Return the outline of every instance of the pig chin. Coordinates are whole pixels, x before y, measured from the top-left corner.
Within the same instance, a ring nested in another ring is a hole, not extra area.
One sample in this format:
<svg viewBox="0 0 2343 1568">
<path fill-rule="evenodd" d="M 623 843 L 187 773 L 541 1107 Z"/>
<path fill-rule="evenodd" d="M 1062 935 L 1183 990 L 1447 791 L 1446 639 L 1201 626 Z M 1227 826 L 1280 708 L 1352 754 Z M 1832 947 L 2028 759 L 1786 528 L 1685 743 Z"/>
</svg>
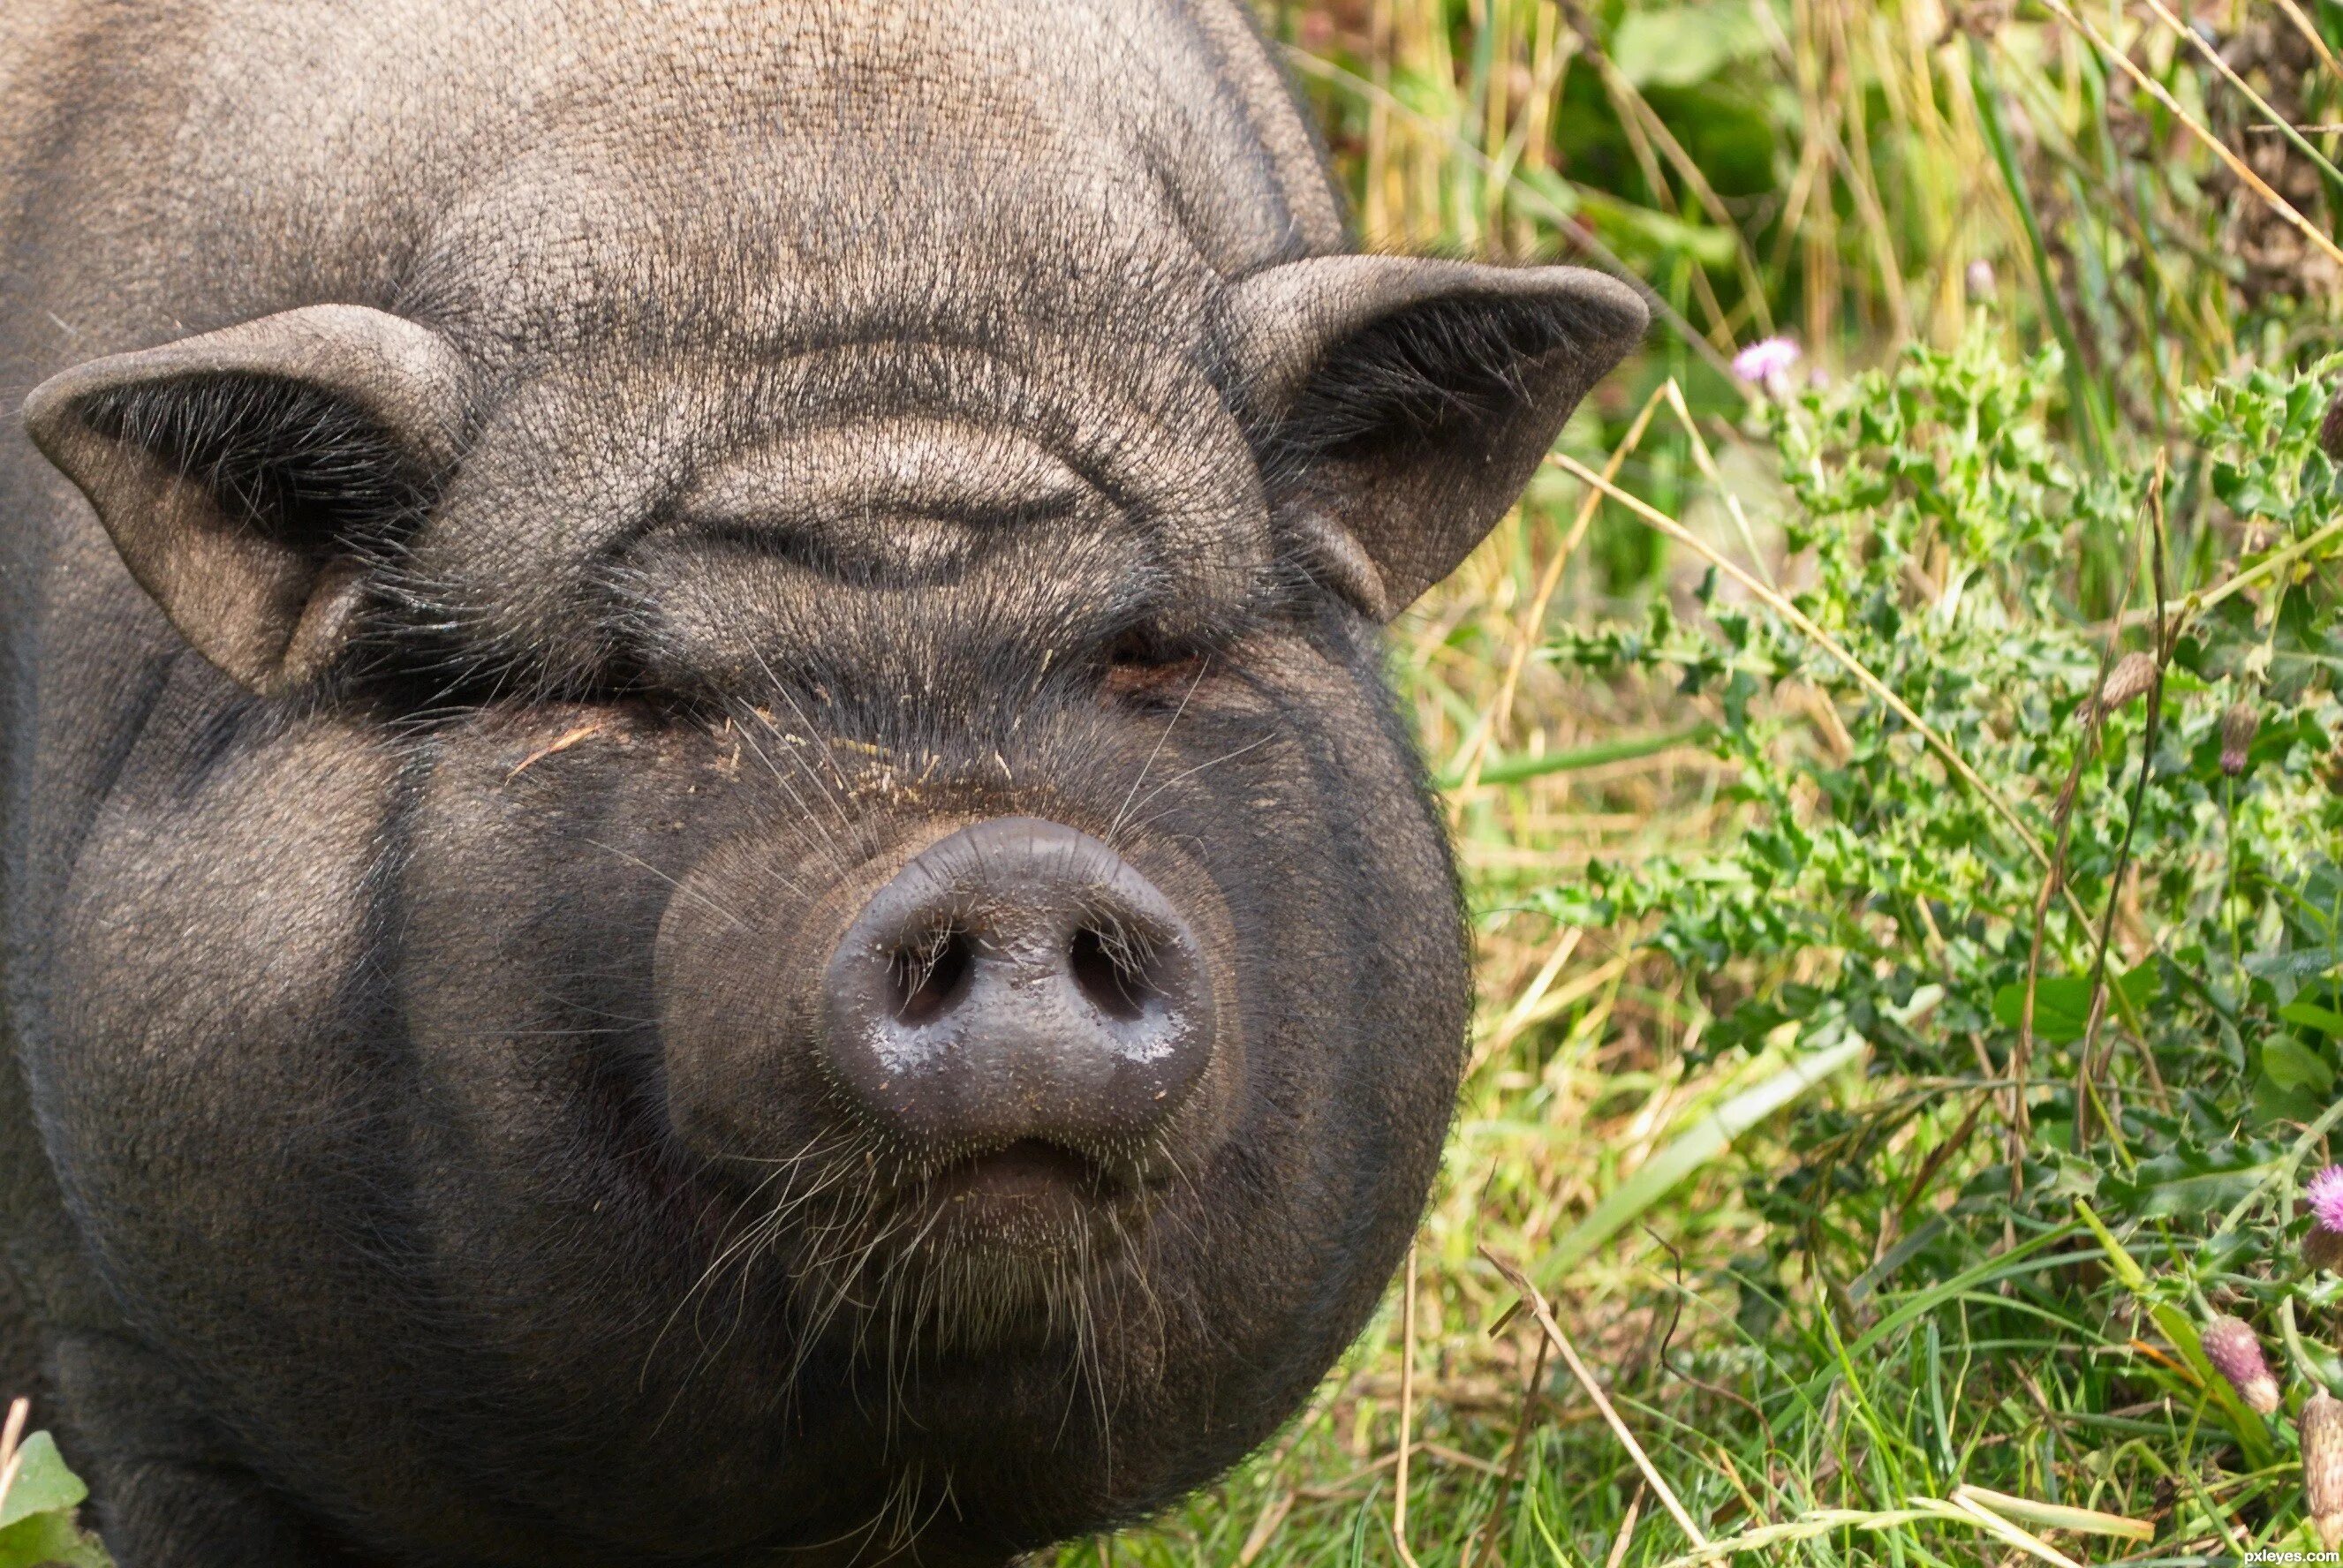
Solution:
<svg viewBox="0 0 2343 1568">
<path fill-rule="evenodd" d="M 719 849 L 681 879 L 659 934 L 658 962 L 668 1120 L 728 1200 L 719 1245 L 769 1251 L 791 1280 L 798 1307 L 820 1321 L 844 1313 L 918 1341 L 966 1348 L 1053 1334 L 1075 1322 L 1101 1281 L 1149 1268 L 1152 1229 L 1225 1132 L 1240 1067 L 1227 910 L 1202 869 L 1168 845 L 1108 839 L 1073 824 L 1079 807 L 1024 805 L 995 813 L 960 812 L 905 826 L 810 903 L 759 919 L 774 887 L 803 885 L 808 872 L 779 847 L 745 839 Z"/>
</svg>

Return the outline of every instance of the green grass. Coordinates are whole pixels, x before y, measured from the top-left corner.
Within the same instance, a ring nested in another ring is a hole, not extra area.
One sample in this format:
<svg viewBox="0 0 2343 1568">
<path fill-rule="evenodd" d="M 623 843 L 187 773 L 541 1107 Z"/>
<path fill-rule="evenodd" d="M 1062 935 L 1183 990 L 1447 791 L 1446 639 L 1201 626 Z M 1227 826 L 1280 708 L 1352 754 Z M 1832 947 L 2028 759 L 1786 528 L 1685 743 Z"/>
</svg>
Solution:
<svg viewBox="0 0 2343 1568">
<path fill-rule="evenodd" d="M 2300 1261 L 2300 1178 L 2324 1161 L 2343 1016 L 2338 488 L 2312 438 L 2342 339 L 2333 133 L 2277 130 L 2343 120 L 2343 7 L 2318 0 L 2195 6 L 2251 97 L 2144 0 L 1946 6 L 1916 0 L 1554 4 L 1535 0 L 1264 5 L 1323 120 L 1371 245 L 1620 265 L 1658 290 L 1664 324 L 1566 431 L 1560 450 L 1649 506 L 1647 516 L 1554 469 L 1458 576 L 1398 626 L 1393 658 L 1450 802 L 1475 913 L 1482 1002 L 1455 1131 L 1407 1282 L 1300 1420 L 1228 1481 L 1149 1527 L 1063 1549 L 1061 1565 L 1393 1564 L 1403 1425 L 1406 1549 L 1420 1564 L 1676 1564 L 1735 1549 L 1786 1563 L 2207 1562 L 2260 1547 L 2311 1548 L 2294 1422 L 2315 1388 L 2343 1389 L 2343 1282 Z M 2276 1416 L 2257 1416 L 2204 1363 L 2196 1331 L 2217 1310 L 2253 1323 L 2287 1392 Z M 1823 386 L 1755 398 L 1725 369 L 1735 349 L 1775 332 L 1795 338 Z M 2104 670 L 2144 652 L 2159 689 L 2090 719 Z M 1534 1281 L 1594 1384 L 1567 1368 L 1496 1261 Z M 2224 716 L 2242 702 L 2258 723 L 2244 771 L 2220 767 Z M 2221 160 L 2217 142 L 2304 215 L 2311 238 Z M 1675 1502 L 1662 1498 L 1596 1403 L 1598 1388 Z M 2160 637 L 2147 608 L 2162 598 L 2186 628 Z"/>
</svg>

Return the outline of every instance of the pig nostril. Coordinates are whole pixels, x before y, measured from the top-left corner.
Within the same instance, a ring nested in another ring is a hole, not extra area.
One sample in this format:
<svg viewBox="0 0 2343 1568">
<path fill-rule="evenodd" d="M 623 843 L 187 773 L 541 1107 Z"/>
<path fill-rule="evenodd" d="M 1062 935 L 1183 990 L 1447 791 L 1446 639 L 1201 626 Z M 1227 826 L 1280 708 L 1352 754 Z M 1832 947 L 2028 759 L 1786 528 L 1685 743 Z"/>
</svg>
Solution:
<svg viewBox="0 0 2343 1568">
<path fill-rule="evenodd" d="M 1151 975 L 1152 966 L 1143 946 L 1126 932 L 1105 933 L 1087 926 L 1076 930 L 1070 946 L 1069 967 L 1077 988 L 1105 1016 L 1121 1021 L 1136 1020 L 1145 1013 L 1149 1002 L 1161 993 Z"/>
<path fill-rule="evenodd" d="M 920 940 L 898 946 L 888 957 L 887 971 L 893 1015 L 898 1022 L 913 1026 L 928 1024 L 951 1010 L 967 995 L 974 972 L 973 942 L 968 933 L 954 927 L 932 931 Z"/>
</svg>

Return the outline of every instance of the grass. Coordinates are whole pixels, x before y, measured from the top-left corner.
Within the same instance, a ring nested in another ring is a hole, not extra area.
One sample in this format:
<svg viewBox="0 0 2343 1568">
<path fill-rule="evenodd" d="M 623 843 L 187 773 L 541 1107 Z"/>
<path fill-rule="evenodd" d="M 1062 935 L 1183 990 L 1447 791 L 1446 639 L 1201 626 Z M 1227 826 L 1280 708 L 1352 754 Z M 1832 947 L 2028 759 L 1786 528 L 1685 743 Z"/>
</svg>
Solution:
<svg viewBox="0 0 2343 1568">
<path fill-rule="evenodd" d="M 2327 1 L 2032 0 L 1355 0 L 1263 7 L 1322 119 L 1371 246 L 1613 266 L 1649 283 L 1664 307 L 1648 350 L 1590 401 L 1517 514 L 1395 631 L 1393 661 L 1448 800 L 1475 915 L 1481 1003 L 1453 1138 L 1411 1264 L 1377 1322 L 1286 1433 L 1222 1484 L 1148 1527 L 1062 1549 L 1060 1565 L 1688 1564 L 1745 1552 L 1795 1563 L 2210 1563 L 2258 1548 L 2312 1549 L 2294 1422 L 2309 1392 L 2338 1382 L 2338 1281 L 2297 1261 L 2299 1177 L 2325 1159 L 2337 1076 L 2334 916 L 2317 893 L 2343 834 L 2324 770 L 2338 722 L 2335 501 L 2308 439 L 2342 333 L 2335 133 L 2343 103 L 2343 10 Z M 2288 1403 L 2264 1418 L 2205 1363 L 2197 1331 L 2216 1309 L 2247 1316 L 2278 1362 Z M 1779 333 L 1825 386 L 1762 397 L 1729 374 L 1736 349 Z M 2147 653 L 2157 690 L 2099 714 L 2091 697 L 2125 652 Z M 2237 778 L 2214 762 L 2235 706 L 2260 715 L 2253 763 Z"/>
</svg>

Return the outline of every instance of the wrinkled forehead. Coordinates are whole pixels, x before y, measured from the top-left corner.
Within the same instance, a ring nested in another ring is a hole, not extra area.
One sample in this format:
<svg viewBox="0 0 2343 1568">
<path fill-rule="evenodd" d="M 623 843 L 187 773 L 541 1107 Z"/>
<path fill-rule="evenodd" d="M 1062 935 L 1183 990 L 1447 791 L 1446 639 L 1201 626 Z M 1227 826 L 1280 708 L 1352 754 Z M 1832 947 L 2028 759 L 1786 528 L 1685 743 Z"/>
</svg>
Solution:
<svg viewBox="0 0 2343 1568">
<path fill-rule="evenodd" d="M 656 662 L 727 668 L 851 653 L 873 627 L 870 658 L 953 635 L 1051 657 L 1135 619 L 1174 629 L 1226 622 L 1263 577 L 1270 551 L 1257 464 L 1212 379 L 1212 327 L 1228 273 L 1271 258 L 1274 237 L 1222 236 L 1178 193 L 1196 186 L 1194 137 L 1179 146 L 1179 95 L 1108 106 L 1061 103 L 1065 77 L 970 41 L 941 74 L 880 34 L 838 56 L 774 45 L 748 66 L 662 85 L 654 113 L 586 83 L 545 106 L 546 130 L 488 167 L 432 222 L 404 309 L 444 332 L 478 367 L 483 392 L 469 457 L 414 546 L 417 573 L 468 628 L 574 667 L 610 625 L 663 638 Z"/>
<path fill-rule="evenodd" d="M 1259 473 L 1238 424 L 1193 362 L 1054 333 L 988 346 L 890 337 L 759 355 L 624 345 L 558 360 L 500 395 L 445 496 L 411 545 L 417 575 L 475 633 L 578 672 L 629 638 L 626 661 L 691 683 L 820 668 L 883 671 L 898 681 L 967 658 L 1048 662 L 1141 625 L 1172 638 L 1207 631 L 1241 615 L 1262 586 L 1271 553 Z"/>
<path fill-rule="evenodd" d="M 1197 364 L 1136 352 L 1112 340 L 1075 341 L 1055 333 L 991 345 L 896 337 L 831 344 L 760 357 L 680 348 L 649 356 L 611 348 L 547 362 L 533 377 L 494 392 L 449 498 L 459 504 L 476 486 L 496 488 L 508 503 L 533 489 L 618 515 L 722 518 L 743 526 L 884 511 L 934 517 L 1037 517 L 1109 509 L 1130 527 L 1195 556 L 1198 569 L 1244 544 L 1262 523 L 1259 475 L 1238 422 Z"/>
<path fill-rule="evenodd" d="M 872 125 L 753 125 L 721 118 L 665 137 L 597 135 L 526 153 L 439 219 L 419 261 L 406 308 L 451 337 L 481 368 L 491 436 L 541 434 L 574 446 L 583 430 L 628 454 L 640 485 L 790 427 L 901 418 L 1003 426 L 1057 453 L 1094 485 L 1151 510 L 1195 508 L 1198 476 L 1224 467 L 1236 435 L 1212 380 L 1212 323 L 1226 285 L 1195 246 L 1147 160 L 1032 127 L 1031 144 L 1011 152 L 1001 126 L 963 123 L 980 106 L 960 103 Z M 900 121 L 917 132 L 890 139 L 880 132 Z"/>
</svg>

